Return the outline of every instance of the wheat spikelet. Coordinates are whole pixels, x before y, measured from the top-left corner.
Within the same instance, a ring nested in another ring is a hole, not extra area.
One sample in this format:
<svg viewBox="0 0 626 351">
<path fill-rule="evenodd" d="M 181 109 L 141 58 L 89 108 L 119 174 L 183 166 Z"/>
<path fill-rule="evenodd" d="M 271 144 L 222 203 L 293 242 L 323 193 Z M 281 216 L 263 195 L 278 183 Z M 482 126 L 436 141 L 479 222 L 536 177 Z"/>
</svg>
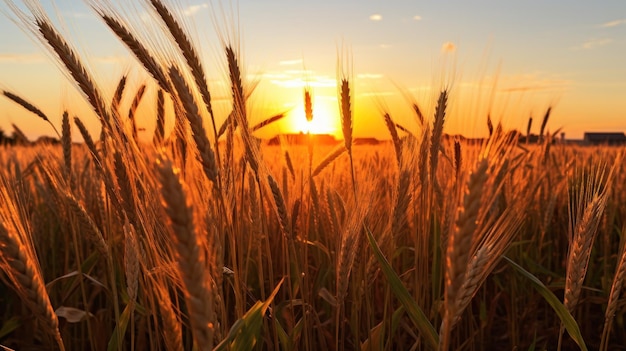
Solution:
<svg viewBox="0 0 626 351">
<path fill-rule="evenodd" d="M 94 7 L 94 10 L 98 13 L 105 23 L 114 33 L 129 49 L 152 77 L 156 80 L 160 87 L 167 92 L 171 92 L 172 91 L 167 81 L 166 76 L 162 68 L 148 50 L 132 33 L 120 20 L 109 15 L 102 10 Z"/>
<path fill-rule="evenodd" d="M 438 164 L 438 154 L 439 154 L 441 138 L 443 134 L 443 129 L 445 117 L 448 95 L 446 90 L 443 90 L 440 94 L 437 105 L 433 124 L 432 135 L 430 142 L 430 171 L 431 179 L 435 180 L 436 173 Z"/>
<path fill-rule="evenodd" d="M 60 139 L 60 134 L 54 125 L 44 113 L 38 108 L 32 104 L 18 96 L 12 93 L 5 90 L 3 93 L 6 97 L 15 102 L 30 112 L 36 115 L 51 125 L 56 134 Z"/>
<path fill-rule="evenodd" d="M 494 129 L 490 114 L 488 114 L 487 119 L 487 125 L 489 134 L 489 138 L 493 137 Z"/>
<path fill-rule="evenodd" d="M 86 232 L 87 236 L 96 247 L 102 256 L 106 258 L 111 258 L 109 247 L 104 238 L 102 233 L 85 208 L 71 193 L 64 193 L 63 195 L 71 212 L 78 221 L 79 227 Z"/>
<path fill-rule="evenodd" d="M 304 92 L 304 101 L 305 117 L 308 122 L 311 122 L 313 119 L 313 114 L 312 99 L 309 87 L 305 87 Z"/>
<path fill-rule="evenodd" d="M 477 163 L 474 171 L 471 175 L 464 194 L 463 207 L 457 216 L 454 230 L 448 239 L 445 261 L 445 275 L 444 286 L 445 290 L 444 301 L 445 313 L 441 328 L 441 339 L 440 348 L 445 351 L 449 348 L 449 342 L 450 332 L 453 325 L 453 317 L 457 314 L 456 305 L 456 300 L 463 284 L 473 237 L 477 226 L 477 220 L 481 204 L 481 198 L 484 185 L 487 179 L 488 162 L 485 158 Z"/>
<path fill-rule="evenodd" d="M 47 122 L 50 122 L 49 118 L 38 108 L 32 104 L 20 97 L 8 91 L 4 90 L 3 93 L 4 96 L 15 102 L 21 106 L 25 109 L 40 117 L 42 119 Z"/>
<path fill-rule="evenodd" d="M 179 70 L 175 67 L 170 67 L 170 77 L 177 92 L 178 99 L 184 110 L 185 116 L 189 122 L 192 132 L 199 154 L 203 170 L 206 176 L 213 184 L 217 184 L 218 178 L 218 171 L 214 153 L 212 149 L 204 127 L 202 118 L 199 113 L 198 108 L 193 96 Z"/>
<path fill-rule="evenodd" d="M 112 99 L 111 104 L 111 110 L 114 111 L 118 111 L 119 113 L 119 108 L 127 82 L 127 76 L 123 75 L 120 79 L 117 86 Z"/>
<path fill-rule="evenodd" d="M 138 242 L 137 241 L 137 235 L 133 225 L 129 223 L 128 218 L 125 218 L 125 222 L 123 227 L 124 233 L 124 263 L 127 287 L 127 292 L 131 303 L 135 303 L 137 298 L 139 275 L 140 271 L 139 256 L 140 255 Z"/>
<path fill-rule="evenodd" d="M 72 174 L 72 150 L 71 127 L 68 113 L 66 110 L 63 114 L 62 123 L 62 131 L 61 142 L 63 151 L 64 167 L 65 176 L 70 179 L 70 185 L 72 182 L 73 177 Z"/>
<path fill-rule="evenodd" d="M 420 142 L 418 157 L 418 164 L 420 167 L 419 171 L 420 179 L 420 183 L 423 188 L 425 188 L 427 184 L 428 180 L 428 153 L 430 141 L 430 125 L 426 123 L 426 127 L 422 134 L 422 138 Z"/>
<path fill-rule="evenodd" d="M 38 318 L 42 321 L 60 349 L 64 351 L 64 346 L 58 328 L 58 320 L 50 301 L 39 266 L 32 250 L 27 247 L 13 230 L 5 226 L 4 219 L 0 219 L 0 267 L 11 280 L 15 289 L 24 302 Z"/>
<path fill-rule="evenodd" d="M 483 274 L 483 270 L 490 258 L 490 247 L 486 245 L 479 249 L 473 257 L 468 261 L 467 268 L 463 283 L 460 289 L 455 302 L 455 313 L 452 317 L 450 327 L 452 328 L 472 299 L 480 284 Z"/>
<path fill-rule="evenodd" d="M 95 144 L 89 132 L 83 123 L 78 117 L 74 117 L 74 121 L 79 130 L 84 141 L 91 153 L 97 164 L 101 166 L 100 157 Z"/>
<path fill-rule="evenodd" d="M 542 120 L 542 122 L 540 130 L 540 136 L 542 139 L 543 141 L 544 135 L 544 131 L 550 116 L 551 112 L 551 107 L 548 107 L 548 108 Z"/>
<path fill-rule="evenodd" d="M 255 173 L 258 174 L 261 157 L 258 148 L 258 143 L 251 133 L 248 122 L 248 118 L 246 108 L 246 95 L 244 91 L 238 59 L 236 54 L 231 46 L 226 46 L 226 53 L 229 70 L 229 75 L 231 83 L 231 88 L 233 103 L 232 119 L 229 123 L 234 127 L 241 126 L 241 135 L 246 155 L 246 160 Z"/>
<path fill-rule="evenodd" d="M 293 180 L 295 180 L 295 170 L 293 165 L 292 160 L 288 151 L 287 150 L 284 152 L 285 162 L 286 164 L 292 179 Z"/>
<path fill-rule="evenodd" d="M 566 278 L 564 298 L 564 306 L 572 313 L 578 302 L 582 288 L 592 247 L 597 233 L 597 229 L 601 219 L 606 203 L 606 197 L 604 193 L 600 195 L 595 195 L 591 201 L 587 204 L 582 216 L 577 222 L 574 231 L 573 240 L 570 246 L 570 252 L 568 256 L 567 273 Z"/>
<path fill-rule="evenodd" d="M 384 113 L 384 120 L 387 128 L 390 133 L 391 138 L 393 143 L 397 161 L 399 167 L 401 162 L 402 154 L 401 144 L 395 124 L 388 113 Z"/>
<path fill-rule="evenodd" d="M 455 162 L 454 163 L 456 174 L 457 179 L 459 179 L 461 174 L 462 168 L 462 156 L 461 145 L 459 141 L 455 139 L 454 144 L 454 158 Z"/>
<path fill-rule="evenodd" d="M 351 102 L 350 87 L 348 79 L 342 77 L 341 82 L 340 100 L 341 102 L 341 110 L 342 132 L 344 137 L 344 141 L 345 147 L 348 151 L 348 153 L 351 153 L 352 147 L 352 119 Z"/>
<path fill-rule="evenodd" d="M 266 126 L 278 121 L 284 118 L 285 114 L 284 113 L 280 113 L 280 114 L 275 115 L 260 122 L 250 128 L 252 132 L 255 132 Z"/>
<path fill-rule="evenodd" d="M 130 106 L 128 114 L 128 118 L 131 122 L 133 139 L 137 142 L 138 138 L 138 133 L 135 116 L 136 111 L 145 93 L 146 85 L 144 84 L 139 87 L 139 88 Z"/>
<path fill-rule="evenodd" d="M 213 346 L 214 321 L 213 304 L 213 295 L 209 289 L 204 254 L 195 230 L 192 208 L 187 204 L 185 193 L 182 185 L 174 170 L 170 160 L 160 160 L 159 171 L 162 186 L 161 191 L 166 213 L 170 220 L 171 229 L 174 235 L 180 273 L 184 284 L 193 335 L 197 347 L 202 350 L 211 350 Z"/>
<path fill-rule="evenodd" d="M 531 129 L 533 121 L 533 120 L 532 116 L 530 116 L 528 121 L 526 133 L 526 143 L 529 143 L 531 134 Z"/>
<path fill-rule="evenodd" d="M 204 103 L 211 117 L 215 137 L 217 138 L 216 125 L 213 112 L 210 93 L 208 89 L 206 77 L 199 56 L 191 42 L 188 35 L 164 4 L 159 0 L 150 0 L 150 2 L 161 18 L 166 25 L 175 42 L 180 49 L 190 69 L 196 85 L 200 92 Z"/>
<path fill-rule="evenodd" d="M 312 177 L 314 177 L 321 173 L 324 169 L 340 156 L 347 150 L 344 145 L 339 145 L 339 146 L 329 153 L 315 168 L 312 173 Z"/>
<path fill-rule="evenodd" d="M 116 152 L 114 155 L 114 170 L 121 197 L 123 201 L 122 204 L 127 215 L 130 216 L 131 222 L 135 222 L 135 193 L 127 166 L 127 161 L 123 160 L 121 152 Z"/>
<path fill-rule="evenodd" d="M 362 238 L 361 231 L 363 218 L 365 217 L 365 206 L 358 206 L 351 214 L 341 234 L 341 241 L 337 261 L 337 281 L 336 285 L 337 289 L 336 297 L 339 304 L 342 304 L 348 291 L 350 276 L 358 249 Z"/>
<path fill-rule="evenodd" d="M 289 231 L 289 220 L 288 216 L 287 209 L 284 199 L 281 193 L 278 185 L 272 176 L 268 174 L 268 181 L 271 191 L 273 199 L 274 198 L 276 210 L 277 215 L 280 222 L 281 228 L 286 235 L 291 239 L 291 234 Z"/>
<path fill-rule="evenodd" d="M 173 307 L 170 295 L 167 290 L 166 284 L 160 283 L 155 284 L 153 289 L 156 293 L 157 300 L 163 326 L 162 330 L 165 344 L 167 350 L 178 351 L 183 351 L 183 345 L 181 324 Z"/>
<path fill-rule="evenodd" d="M 42 36 L 55 52 L 70 74 L 86 96 L 104 126 L 110 127 L 110 119 L 101 95 L 89 73 L 82 64 L 77 54 L 46 19 L 42 18 L 36 18 L 36 23 Z"/>
<path fill-rule="evenodd" d="M 422 126 L 423 126 L 425 121 L 424 118 L 423 114 L 418 104 L 417 103 L 413 103 L 412 105 L 413 109 L 416 114 L 417 117 L 421 127 Z"/>
</svg>

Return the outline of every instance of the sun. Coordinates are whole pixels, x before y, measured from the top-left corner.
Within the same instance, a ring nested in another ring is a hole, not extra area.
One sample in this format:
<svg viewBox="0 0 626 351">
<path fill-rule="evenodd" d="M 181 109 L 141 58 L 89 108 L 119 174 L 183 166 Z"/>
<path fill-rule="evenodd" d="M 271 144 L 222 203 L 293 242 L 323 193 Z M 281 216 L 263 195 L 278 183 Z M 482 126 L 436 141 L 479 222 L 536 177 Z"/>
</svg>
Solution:
<svg viewBox="0 0 626 351">
<path fill-rule="evenodd" d="M 306 118 L 303 105 L 298 106 L 291 111 L 290 116 L 290 130 L 294 133 L 329 134 L 333 135 L 337 133 L 338 118 L 336 116 L 329 107 L 322 103 L 315 103 L 313 107 L 313 118 L 310 122 Z"/>
</svg>

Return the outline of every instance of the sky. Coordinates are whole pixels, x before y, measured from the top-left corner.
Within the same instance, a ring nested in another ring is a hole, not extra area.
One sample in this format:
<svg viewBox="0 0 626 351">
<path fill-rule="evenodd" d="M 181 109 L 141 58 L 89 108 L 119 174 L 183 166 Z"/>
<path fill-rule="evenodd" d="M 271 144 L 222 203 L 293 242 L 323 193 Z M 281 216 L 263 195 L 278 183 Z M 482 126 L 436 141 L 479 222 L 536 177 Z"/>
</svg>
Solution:
<svg viewBox="0 0 626 351">
<path fill-rule="evenodd" d="M 538 133 L 541 119 L 550 106 L 552 111 L 547 130 L 562 130 L 570 139 L 581 138 L 585 131 L 626 131 L 626 1 L 459 1 L 338 0 L 305 1 L 287 0 L 212 2 L 200 0 L 164 1 L 170 3 L 191 34 L 202 58 L 219 119 L 223 121 L 231 106 L 223 42 L 230 42 L 238 48 L 247 90 L 252 91 L 248 106 L 252 124 L 279 113 L 286 112 L 284 120 L 257 132 L 262 137 L 308 130 L 340 136 L 337 80 L 346 77 L 350 80 L 356 137 L 388 138 L 382 115 L 387 112 L 400 125 L 416 132 L 421 130 L 410 105 L 417 103 L 428 119 L 432 118 L 438 95 L 443 88 L 450 91 L 445 129 L 447 133 L 478 137 L 487 135 L 487 116 L 507 130 L 516 129 L 525 132 L 529 117 L 533 117 L 533 132 Z M 32 36 L 3 0 L 0 4 L 0 88 L 23 97 L 44 111 L 58 128 L 64 109 L 81 118 L 95 134 L 98 129 L 97 119 L 78 90 L 47 48 Z M 150 139 L 154 124 L 156 84 L 100 20 L 87 1 L 67 0 L 63 1 L 41 1 L 43 7 L 70 43 L 76 48 L 106 98 L 111 96 L 121 76 L 127 73 L 130 82 L 123 106 L 128 106 L 137 87 L 144 83 L 149 87 L 137 115 L 143 138 Z M 0 128 L 10 133 L 13 123 L 31 138 L 55 133 L 51 127 L 6 98 L 0 96 Z M 113 1 L 130 19 L 144 28 L 141 33 L 151 43 L 163 42 L 164 34 L 142 1 Z M 305 86 L 311 90 L 314 105 L 314 121 L 308 125 L 304 116 L 303 97 Z"/>
</svg>

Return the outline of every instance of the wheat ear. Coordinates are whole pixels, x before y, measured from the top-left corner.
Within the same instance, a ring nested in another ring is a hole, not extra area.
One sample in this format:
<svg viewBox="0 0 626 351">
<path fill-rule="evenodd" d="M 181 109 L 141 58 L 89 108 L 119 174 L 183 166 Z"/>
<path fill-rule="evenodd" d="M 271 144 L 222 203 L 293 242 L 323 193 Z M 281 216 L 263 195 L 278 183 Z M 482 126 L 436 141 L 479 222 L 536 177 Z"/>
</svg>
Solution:
<svg viewBox="0 0 626 351">
<path fill-rule="evenodd" d="M 321 173 L 324 169 L 340 156 L 346 151 L 346 149 L 344 145 L 339 145 L 339 146 L 329 153 L 315 168 L 312 173 L 312 177 L 314 177 Z"/>
<path fill-rule="evenodd" d="M 61 350 L 64 350 L 64 345 L 58 327 L 58 320 L 50 301 L 44 282 L 38 262 L 34 256 L 33 251 L 26 246 L 15 232 L 6 227 L 4 221 L 0 219 L 0 266 L 11 280 L 16 290 L 25 303 L 37 317 L 43 322 Z"/>
<path fill-rule="evenodd" d="M 57 136 L 60 138 L 61 136 L 58 131 L 54 125 L 44 113 L 38 108 L 24 99 L 12 93 L 7 91 L 3 91 L 3 94 L 8 98 L 21 106 L 25 109 L 31 112 L 50 124 Z"/>
<path fill-rule="evenodd" d="M 477 220 L 481 204 L 481 199 L 483 191 L 483 187 L 487 179 L 488 162 L 485 158 L 478 162 L 474 171 L 470 177 L 465 191 L 462 210 L 458 213 L 454 230 L 449 236 L 448 240 L 445 260 L 444 303 L 444 318 L 442 322 L 440 336 L 440 349 L 444 351 L 448 351 L 450 340 L 450 333 L 454 322 L 453 318 L 457 314 L 456 307 L 456 301 L 461 288 L 464 282 L 469 256 L 472 245 L 472 239 L 477 227 Z"/>
<path fill-rule="evenodd" d="M 157 82 L 162 89 L 171 93 L 171 89 L 167 81 L 166 76 L 162 68 L 148 50 L 131 32 L 121 21 L 111 16 L 106 14 L 100 9 L 94 8 L 98 13 L 105 23 L 114 33 L 128 48 L 131 51 L 146 70 Z"/>
<path fill-rule="evenodd" d="M 430 170 L 431 180 L 436 180 L 436 174 L 438 163 L 438 157 L 440 148 L 441 138 L 443 134 L 443 129 L 447 104 L 448 96 L 447 91 L 443 90 L 440 94 L 437 105 L 435 113 L 432 132 L 432 136 L 430 142 Z"/>
<path fill-rule="evenodd" d="M 102 97 L 93 80 L 86 69 L 83 65 L 75 52 L 48 21 L 42 18 L 37 18 L 36 23 L 43 37 L 54 51 L 85 95 L 104 126 L 110 127 L 110 118 L 104 103 Z"/>
<path fill-rule="evenodd" d="M 396 125 L 393 121 L 389 113 L 385 113 L 383 117 L 387 128 L 390 134 L 393 143 L 398 166 L 400 166 L 401 159 L 402 157 L 402 153 L 401 144 Z"/>
<path fill-rule="evenodd" d="M 197 146 L 203 170 L 206 176 L 213 184 L 217 184 L 218 178 L 217 166 L 214 153 L 212 149 L 204 127 L 202 118 L 199 113 L 198 108 L 193 96 L 179 70 L 175 67 L 170 67 L 170 77 L 176 89 L 179 102 L 184 110 L 185 116 L 189 122 L 192 130 L 194 140 Z"/>
<path fill-rule="evenodd" d="M 161 18 L 170 32 L 175 42 L 180 49 L 190 69 L 196 85 L 200 92 L 203 101 L 209 113 L 211 118 L 214 135 L 217 140 L 217 129 L 213 111 L 210 92 L 209 92 L 203 67 L 198 54 L 191 42 L 188 35 L 164 4 L 159 0 L 150 0 L 150 2 Z"/>
<path fill-rule="evenodd" d="M 204 253 L 195 230 L 192 207 L 188 205 L 183 187 L 176 173 L 170 160 L 160 160 L 159 169 L 162 188 L 161 192 L 166 212 L 170 220 L 171 229 L 174 235 L 175 245 L 178 255 L 178 263 L 180 274 L 183 280 L 191 325 L 196 346 L 201 350 L 211 350 L 213 346 L 214 323 L 213 298 L 206 275 L 207 269 Z"/>
<path fill-rule="evenodd" d="M 64 166 L 65 176 L 70 179 L 70 184 L 72 184 L 72 148 L 71 125 L 69 119 L 69 115 L 67 111 L 64 111 L 62 119 L 62 132 L 61 141 L 63 152 Z"/>
</svg>

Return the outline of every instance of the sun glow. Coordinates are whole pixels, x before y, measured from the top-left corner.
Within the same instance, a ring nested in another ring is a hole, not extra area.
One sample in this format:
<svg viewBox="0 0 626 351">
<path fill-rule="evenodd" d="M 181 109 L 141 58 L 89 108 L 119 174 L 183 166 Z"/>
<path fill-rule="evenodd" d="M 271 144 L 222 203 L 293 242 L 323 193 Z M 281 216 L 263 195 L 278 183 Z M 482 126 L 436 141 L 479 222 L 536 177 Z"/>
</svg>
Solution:
<svg viewBox="0 0 626 351">
<path fill-rule="evenodd" d="M 338 131 L 338 118 L 332 108 L 323 103 L 314 103 L 313 108 L 313 118 L 310 122 L 306 118 L 303 105 L 298 106 L 292 110 L 289 116 L 290 122 L 291 132 L 295 133 L 328 134 L 335 135 Z"/>
</svg>

